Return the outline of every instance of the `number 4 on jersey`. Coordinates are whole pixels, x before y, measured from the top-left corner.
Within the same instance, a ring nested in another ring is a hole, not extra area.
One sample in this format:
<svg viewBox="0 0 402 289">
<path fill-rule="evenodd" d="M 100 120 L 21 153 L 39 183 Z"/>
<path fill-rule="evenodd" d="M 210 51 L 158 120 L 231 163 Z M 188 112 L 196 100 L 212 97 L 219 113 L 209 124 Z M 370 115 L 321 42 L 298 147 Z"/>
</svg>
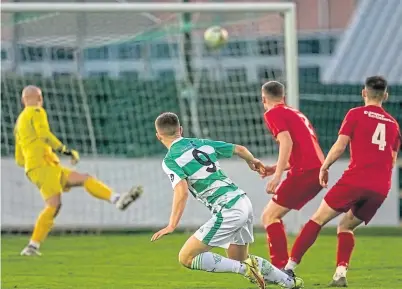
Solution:
<svg viewBox="0 0 402 289">
<path fill-rule="evenodd" d="M 378 149 L 382 151 L 386 150 L 385 149 L 386 143 L 386 127 L 384 123 L 378 123 L 378 124 L 374 133 L 372 136 L 372 143 L 377 145 L 379 146 Z"/>
</svg>

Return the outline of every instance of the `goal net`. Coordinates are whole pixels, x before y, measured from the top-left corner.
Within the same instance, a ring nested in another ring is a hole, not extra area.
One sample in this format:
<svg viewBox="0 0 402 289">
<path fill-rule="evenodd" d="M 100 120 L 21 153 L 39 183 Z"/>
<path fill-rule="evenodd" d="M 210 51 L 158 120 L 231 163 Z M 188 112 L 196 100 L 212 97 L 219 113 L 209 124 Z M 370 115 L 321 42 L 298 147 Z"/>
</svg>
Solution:
<svg viewBox="0 0 402 289">
<path fill-rule="evenodd" d="M 290 67 L 295 66 L 296 58 L 286 58 L 285 39 L 293 29 L 284 26 L 284 14 L 280 12 L 232 12 L 229 6 L 226 12 L 196 11 L 192 13 L 164 12 L 111 11 L 107 12 L 27 12 L 23 10 L 15 13 L 2 12 L 1 142 L 2 164 L 2 202 L 1 213 L 3 230 L 19 231 L 31 229 L 37 215 L 44 205 L 38 191 L 26 178 L 22 169 L 17 167 L 13 162 L 14 146 L 13 127 L 21 108 L 20 94 L 23 87 L 29 84 L 37 85 L 42 89 L 52 131 L 66 144 L 82 153 L 82 161 L 75 169 L 96 176 L 118 192 L 140 184 L 144 186 L 144 197 L 122 214 L 109 204 L 93 199 L 79 188 L 63 195 L 63 208 L 56 222 L 56 228 L 70 230 L 95 229 L 101 230 L 127 228 L 151 228 L 165 225 L 170 214 L 172 194 L 170 184 L 161 167 L 162 158 L 166 150 L 155 138 L 154 120 L 161 112 L 172 111 L 180 116 L 185 136 L 216 139 L 245 145 L 257 156 L 269 162 L 276 159 L 277 145 L 266 130 L 262 117 L 263 111 L 260 99 L 260 85 L 267 80 L 287 81 L 288 90 L 295 91 L 294 83 L 289 82 Z M 345 112 L 353 104 L 347 96 L 329 104 L 331 97 L 322 98 L 330 89 L 319 86 L 317 75 L 306 75 L 304 87 L 309 80 L 314 85 L 302 95 L 301 103 L 305 112 L 316 126 L 324 147 L 328 148 L 336 136 L 336 131 Z M 223 168 L 248 194 L 253 202 L 256 215 L 260 215 L 269 198 L 265 193 L 265 182 L 247 170 L 247 166 L 238 160 L 230 160 L 222 163 Z M 213 25 L 220 25 L 229 31 L 229 41 L 222 49 L 212 50 L 204 46 L 203 31 Z M 209 211 L 191 199 L 180 224 L 184 227 L 197 227 L 209 218 Z M 287 218 L 288 230 L 296 231 L 301 221 L 295 213 Z M 359 93 L 353 87 L 351 93 Z"/>
</svg>

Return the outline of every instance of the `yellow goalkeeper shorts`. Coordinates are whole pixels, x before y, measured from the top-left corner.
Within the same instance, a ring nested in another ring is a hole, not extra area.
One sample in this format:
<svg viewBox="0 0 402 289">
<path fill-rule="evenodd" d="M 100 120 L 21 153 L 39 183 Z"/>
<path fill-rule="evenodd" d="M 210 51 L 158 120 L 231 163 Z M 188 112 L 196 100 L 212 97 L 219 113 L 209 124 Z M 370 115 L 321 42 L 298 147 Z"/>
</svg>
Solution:
<svg viewBox="0 0 402 289">
<path fill-rule="evenodd" d="M 34 169 L 28 172 L 27 175 L 30 181 L 37 186 L 41 194 L 43 199 L 46 200 L 53 196 L 69 190 L 67 184 L 68 178 L 72 171 L 70 169 L 63 167 L 59 165 L 48 165 L 50 166 L 45 166 Z"/>
</svg>

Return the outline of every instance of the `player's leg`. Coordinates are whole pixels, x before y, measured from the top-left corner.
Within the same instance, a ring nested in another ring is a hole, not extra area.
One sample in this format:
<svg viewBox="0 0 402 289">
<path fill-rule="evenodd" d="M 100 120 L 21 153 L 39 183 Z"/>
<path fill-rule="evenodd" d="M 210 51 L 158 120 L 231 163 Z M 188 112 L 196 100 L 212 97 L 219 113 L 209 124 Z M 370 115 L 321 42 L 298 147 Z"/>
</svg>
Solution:
<svg viewBox="0 0 402 289">
<path fill-rule="evenodd" d="M 247 262 L 258 268 L 265 281 L 269 283 L 279 284 L 285 288 L 301 288 L 303 281 L 301 280 L 295 280 L 274 266 L 268 261 L 258 256 L 249 255 L 249 244 L 254 242 L 253 231 L 254 216 L 253 215 L 253 208 L 251 202 L 247 196 L 244 196 L 244 198 L 240 204 L 245 212 L 248 212 L 248 220 L 243 226 L 235 232 L 232 238 L 231 243 L 226 250 L 227 256 L 231 259 L 237 260 L 243 262 Z"/>
<path fill-rule="evenodd" d="M 285 266 L 285 270 L 287 270 L 291 273 L 301 261 L 302 258 L 307 251 L 315 242 L 322 227 L 343 212 L 341 211 L 337 211 L 330 207 L 327 203 L 325 198 L 316 212 L 312 217 L 305 225 L 301 231 L 296 239 L 292 248 L 289 260 Z M 326 195 L 328 196 L 331 191 Z"/>
<path fill-rule="evenodd" d="M 385 199 L 385 196 L 369 191 L 361 191 L 355 193 L 361 197 L 358 200 L 345 215 L 341 220 L 338 226 L 337 264 L 336 271 L 330 284 L 333 287 L 343 287 L 347 286 L 347 282 L 346 275 L 349 265 L 355 242 L 354 239 L 354 235 L 353 231 L 362 223 L 368 224 L 381 206 Z"/>
<path fill-rule="evenodd" d="M 272 263 L 275 267 L 282 268 L 286 265 L 288 258 L 287 238 L 285 229 L 282 218 L 291 210 L 287 208 L 278 204 L 273 200 L 271 199 L 268 204 L 265 208 L 262 215 L 262 222 L 266 231 L 267 241 L 269 249 L 269 253 L 270 257 Z"/>
<path fill-rule="evenodd" d="M 58 167 L 50 167 L 46 168 L 39 168 L 28 173 L 28 176 L 31 181 L 37 185 L 45 202 L 45 207 L 39 215 L 36 221 L 32 236 L 28 245 L 21 253 L 21 255 L 40 255 L 39 249 L 40 245 L 46 238 L 53 226 L 55 217 L 56 217 L 61 207 L 61 197 L 62 189 L 60 183 L 60 179 L 61 169 Z"/>
<path fill-rule="evenodd" d="M 97 198 L 116 204 L 116 207 L 122 210 L 124 210 L 141 195 L 143 191 L 142 187 L 134 187 L 128 192 L 121 195 L 112 191 L 113 190 L 102 182 L 88 174 L 84 174 L 74 171 L 68 171 L 65 168 L 65 187 L 70 188 L 79 186 L 83 186 L 88 193 Z"/>
<path fill-rule="evenodd" d="M 337 246 L 337 267 L 332 280 L 330 284 L 331 287 L 347 287 L 347 282 L 346 275 L 355 243 L 354 236 L 354 229 L 358 227 L 363 221 L 354 216 L 352 210 L 349 210 L 342 218 L 338 225 L 337 232 L 337 237 L 338 241 Z"/>
<path fill-rule="evenodd" d="M 273 197 L 265 209 L 262 216 L 262 221 L 267 233 L 267 239 L 269 246 L 270 255 L 272 264 L 280 269 L 284 268 L 288 260 L 287 238 L 284 226 L 281 219 L 292 209 L 296 210 L 300 209 L 320 192 L 322 188 L 318 181 L 319 169 L 313 169 L 305 172 L 290 175 L 281 183 Z"/>
<path fill-rule="evenodd" d="M 253 267 L 253 264 L 247 262 L 243 262 L 227 258 L 218 254 L 211 252 L 209 252 L 213 247 L 206 244 L 193 235 L 187 241 L 182 248 L 179 254 L 179 262 L 186 267 L 193 270 L 199 270 L 214 273 L 234 273 L 242 275 L 246 277 L 253 278 L 258 283 L 257 279 L 261 281 L 259 288 L 263 289 L 265 286 L 262 276 L 259 275 L 258 267 Z"/>
<path fill-rule="evenodd" d="M 253 266 L 259 267 L 258 268 L 265 281 L 272 284 L 278 284 L 284 288 L 302 288 L 303 281 L 301 279 L 295 280 L 287 274 L 271 264 L 269 261 L 261 257 L 253 255 L 249 255 L 248 250 L 248 244 L 244 245 L 231 244 L 227 250 L 226 250 L 228 258 L 242 262 L 246 261 L 257 263 Z"/>
<path fill-rule="evenodd" d="M 245 201 L 245 197 L 240 195 L 229 202 L 225 208 L 218 212 L 193 235 L 184 245 L 179 254 L 179 261 L 186 267 L 195 270 L 200 270 L 217 273 L 224 272 L 230 272 L 240 274 L 250 279 L 255 280 L 255 284 L 259 284 L 259 288 L 265 288 L 264 280 L 253 262 L 233 260 L 208 251 L 214 247 L 219 247 L 228 248 L 235 233 L 246 224 L 249 218 L 249 213 Z"/>
</svg>

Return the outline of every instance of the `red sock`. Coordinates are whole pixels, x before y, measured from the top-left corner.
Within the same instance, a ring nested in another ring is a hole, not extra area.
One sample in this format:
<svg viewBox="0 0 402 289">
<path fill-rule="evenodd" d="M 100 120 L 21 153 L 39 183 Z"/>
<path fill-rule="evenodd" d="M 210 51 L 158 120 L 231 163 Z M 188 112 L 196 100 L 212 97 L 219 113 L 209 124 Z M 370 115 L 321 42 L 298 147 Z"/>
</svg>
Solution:
<svg viewBox="0 0 402 289">
<path fill-rule="evenodd" d="M 310 219 L 305 225 L 301 231 L 296 239 L 294 244 L 292 248 L 291 255 L 290 259 L 299 264 L 303 256 L 306 252 L 314 243 L 317 238 L 320 231 L 321 230 L 321 226 Z"/>
<path fill-rule="evenodd" d="M 288 260 L 287 239 L 284 226 L 282 220 L 281 222 L 273 223 L 266 228 L 267 240 L 269 247 L 271 262 L 274 266 L 280 269 L 284 268 Z"/>
<path fill-rule="evenodd" d="M 354 246 L 355 242 L 354 238 L 354 234 L 349 232 L 342 232 L 338 234 L 337 255 L 337 266 L 343 266 L 348 267 Z"/>
</svg>

